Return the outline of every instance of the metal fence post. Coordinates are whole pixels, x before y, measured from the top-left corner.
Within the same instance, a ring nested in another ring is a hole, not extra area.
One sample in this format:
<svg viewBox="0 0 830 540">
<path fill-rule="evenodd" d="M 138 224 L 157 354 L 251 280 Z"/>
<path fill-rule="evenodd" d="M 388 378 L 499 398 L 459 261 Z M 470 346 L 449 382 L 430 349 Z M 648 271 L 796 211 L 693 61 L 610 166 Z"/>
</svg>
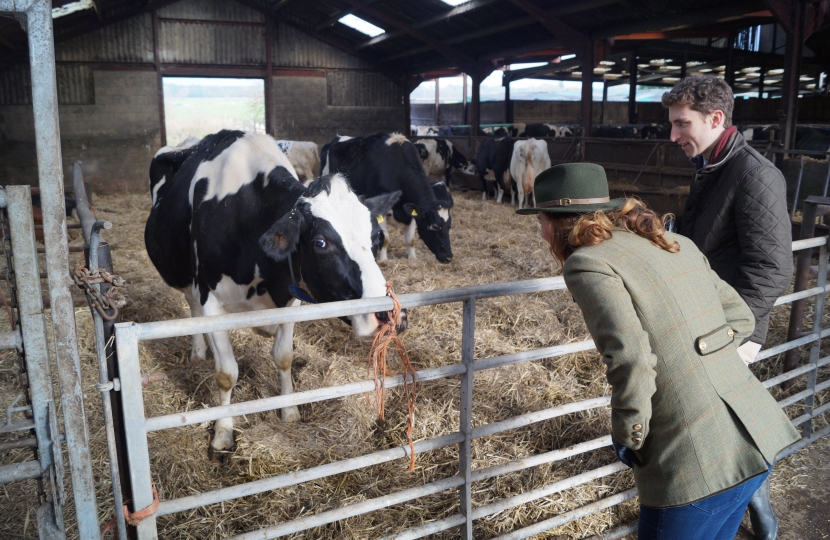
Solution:
<svg viewBox="0 0 830 540">
<path fill-rule="evenodd" d="M 129 463 L 129 475 L 131 479 L 133 512 L 142 510 L 150 506 L 154 501 L 147 437 L 142 390 L 140 384 L 125 384 L 120 389 L 123 411 Z M 131 381 L 141 381 L 141 377 L 138 346 L 139 340 L 139 329 L 133 323 L 118 323 L 115 328 L 116 342 L 120 379 Z M 158 540 L 156 517 L 153 515 L 141 521 L 137 527 L 138 539 L 143 540 Z"/>
<path fill-rule="evenodd" d="M 465 439 L 459 445 L 460 474 L 466 482 L 459 487 L 460 495 L 460 509 L 466 520 L 462 528 L 462 538 L 473 540 L 472 496 L 471 491 L 472 481 L 471 460 L 473 391 L 474 373 L 473 369 L 475 332 L 475 298 L 471 297 L 463 302 L 462 348 L 462 362 L 466 369 L 461 380 L 460 419 L 459 428 Z"/>
<path fill-rule="evenodd" d="M 14 279 L 18 294 L 20 322 L 25 350 L 27 376 L 29 385 L 41 473 L 46 481 L 44 487 L 48 495 L 37 514 L 39 530 L 42 538 L 65 538 L 62 509 L 64 502 L 62 462 L 56 463 L 55 456 L 62 460 L 60 441 L 52 440 L 51 433 L 58 428 L 50 429 L 50 402 L 54 403 L 51 363 L 48 350 L 41 284 L 39 275 L 30 189 L 28 186 L 8 186 L 5 190 L 13 253 Z"/>
<path fill-rule="evenodd" d="M 27 11 L 27 23 L 38 172 L 43 214 L 43 227 L 55 354 L 62 397 L 61 401 L 74 500 L 80 539 L 100 538 L 96 495 L 90 456 L 89 436 L 85 413 L 73 302 L 70 292 L 69 251 L 66 235 L 66 224 L 60 138 L 51 0 L 34 0 Z"/>
<path fill-rule="evenodd" d="M 802 435 L 803 438 L 809 438 L 812 434 L 812 418 L 814 410 L 815 396 L 818 368 L 814 367 L 808 374 L 807 386 L 811 393 L 805 400 L 804 408 L 806 412 L 810 414 L 811 419 L 804 424 Z M 828 263 L 828 253 L 827 244 L 820 246 L 817 283 L 817 287 L 825 287 L 827 281 Z M 822 328 L 822 320 L 824 312 L 825 292 L 816 296 L 814 308 L 814 317 L 812 333 L 820 336 Z M 811 348 L 810 362 L 816 365 L 821 355 L 821 340 L 819 336 Z"/>
<path fill-rule="evenodd" d="M 815 221 L 818 216 L 826 214 L 830 206 L 830 199 L 811 195 L 804 200 L 800 235 L 800 239 L 808 239 L 814 237 L 815 231 Z M 812 255 L 812 250 L 806 249 L 800 251 L 796 257 L 794 292 L 806 290 L 809 279 L 809 271 Z M 787 342 L 802 337 L 802 327 L 805 307 L 808 299 L 800 299 L 792 303 L 787 338 Z M 790 350 L 786 353 L 783 365 L 784 372 L 794 369 L 799 364 L 799 348 Z M 792 381 L 782 384 L 783 389 L 791 387 Z"/>
</svg>

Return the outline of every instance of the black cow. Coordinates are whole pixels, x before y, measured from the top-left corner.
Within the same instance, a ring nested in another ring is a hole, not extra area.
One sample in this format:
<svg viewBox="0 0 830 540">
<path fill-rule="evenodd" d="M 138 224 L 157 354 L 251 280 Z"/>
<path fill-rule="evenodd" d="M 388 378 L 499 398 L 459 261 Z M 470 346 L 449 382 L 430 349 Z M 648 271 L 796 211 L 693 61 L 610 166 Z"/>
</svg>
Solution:
<svg viewBox="0 0 830 540">
<path fill-rule="evenodd" d="M 825 152 L 830 151 L 830 129 L 807 127 L 800 126 L 796 128 L 796 139 L 794 148 L 798 150 L 820 151 Z"/>
<path fill-rule="evenodd" d="M 368 197 L 398 191 L 403 193 L 393 208 L 393 214 L 397 222 L 408 224 L 406 236 L 409 258 L 415 258 L 414 243 L 415 228 L 420 237 L 440 262 L 447 263 L 453 260 L 449 234 L 452 222 L 450 212 L 453 202 L 447 191 L 447 198 L 437 198 L 424 172 L 419 155 L 414 145 L 407 138 L 400 134 L 377 133 L 372 135 L 344 140 L 340 138 L 331 141 L 326 149 L 328 171 L 344 174 L 356 192 Z M 381 250 L 380 260 L 384 260 L 385 250 Z M 407 222 L 412 216 L 416 219 Z"/>
<path fill-rule="evenodd" d="M 631 126 L 592 125 L 591 137 L 602 138 L 612 138 L 623 139 L 640 138 L 639 130 L 635 127 Z"/>
<path fill-rule="evenodd" d="M 652 124 L 643 126 L 640 129 L 641 138 L 655 140 L 670 139 L 671 129 L 670 125 L 657 124 L 653 123 Z"/>
<path fill-rule="evenodd" d="M 184 292 L 193 316 L 208 316 L 294 305 L 309 295 L 318 302 L 385 296 L 387 283 L 371 253 L 373 230 L 379 230 L 377 215 L 385 215 L 399 193 L 361 202 L 341 175 L 321 177 L 305 188 L 293 174 L 289 161 L 270 136 L 236 131 L 221 131 L 188 148 L 164 148 L 154 157 L 150 170 L 150 187 L 154 202 L 145 230 L 145 244 L 151 260 L 167 284 Z M 211 333 L 210 337 L 221 404 L 229 405 L 238 369 L 227 331 Z M 281 375 L 282 395 L 292 393 L 293 322 L 259 329 L 274 337 L 273 356 Z M 371 337 L 388 318 L 384 312 L 349 317 L 355 335 Z M 232 418 L 218 419 L 208 453 L 230 449 L 234 444 Z M 206 347 L 202 334 L 193 336 L 192 360 L 205 357 Z M 282 409 L 282 420 L 295 421 L 300 419 L 296 406 Z M 402 331 L 406 322 L 404 317 L 396 322 Z M 301 283 L 307 292 L 297 290 Z"/>
<path fill-rule="evenodd" d="M 482 200 L 487 200 L 487 186 L 485 177 L 488 169 L 493 171 L 497 192 L 497 202 L 501 203 L 504 191 L 512 192 L 512 182 L 510 174 L 510 164 L 516 139 L 509 137 L 496 138 L 492 137 L 483 140 L 479 147 L 476 158 L 476 164 L 483 191 Z"/>
</svg>

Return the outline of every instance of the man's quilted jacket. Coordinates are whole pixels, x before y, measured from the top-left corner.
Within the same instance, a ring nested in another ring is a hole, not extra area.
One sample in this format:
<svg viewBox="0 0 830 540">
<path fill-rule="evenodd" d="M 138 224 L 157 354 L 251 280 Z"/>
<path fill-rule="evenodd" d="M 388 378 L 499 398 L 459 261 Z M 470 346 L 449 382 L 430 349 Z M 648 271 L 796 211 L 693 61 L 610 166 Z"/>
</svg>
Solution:
<svg viewBox="0 0 830 540">
<path fill-rule="evenodd" d="M 786 187 L 783 175 L 775 166 L 748 145 L 740 133 L 735 133 L 712 162 L 696 172 L 681 220 L 680 233 L 690 238 L 707 257 L 713 270 L 725 281 L 734 287 L 751 309 L 756 319 L 756 328 L 748 340 L 761 344 L 765 343 L 769 322 L 769 315 L 775 301 L 786 289 L 790 283 L 793 270 L 791 245 L 792 239 L 791 227 L 786 203 Z"/>
</svg>

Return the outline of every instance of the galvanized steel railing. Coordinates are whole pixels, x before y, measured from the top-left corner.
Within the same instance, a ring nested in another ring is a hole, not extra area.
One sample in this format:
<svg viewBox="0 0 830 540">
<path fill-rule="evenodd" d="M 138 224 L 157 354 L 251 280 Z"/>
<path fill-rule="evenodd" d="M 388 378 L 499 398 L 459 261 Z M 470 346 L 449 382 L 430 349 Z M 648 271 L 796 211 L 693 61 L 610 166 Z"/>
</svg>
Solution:
<svg viewBox="0 0 830 540">
<path fill-rule="evenodd" d="M 475 309 L 477 299 L 566 289 L 562 276 L 401 295 L 401 306 L 409 308 L 453 302 L 463 302 L 462 362 L 416 372 L 419 383 L 452 376 L 461 376 L 460 431 L 415 443 L 415 454 L 459 444 L 459 472 L 455 476 L 358 503 L 257 530 L 234 537 L 238 539 L 275 538 L 457 487 L 460 492 L 460 513 L 391 536 L 396 539 L 416 539 L 461 525 L 464 538 L 472 538 L 472 521 L 627 469 L 621 462 L 608 465 L 480 507 L 472 506 L 471 487 L 473 482 L 559 460 L 611 445 L 610 435 L 505 464 L 471 470 L 470 451 L 472 440 L 572 413 L 610 406 L 610 396 L 584 400 L 525 414 L 483 426 L 472 428 L 473 376 L 478 371 L 593 349 L 595 344 L 589 340 L 478 360 L 473 357 Z M 116 326 L 116 334 L 134 501 L 137 509 L 149 506 L 153 500 L 147 436 L 149 432 L 364 393 L 375 389 L 372 380 L 149 418 L 144 416 L 138 348 L 141 341 L 219 331 L 306 321 L 388 310 L 393 306 L 390 298 L 374 298 L 217 316 L 145 323 L 122 323 Z M 139 524 L 139 539 L 157 538 L 156 517 L 302 483 L 405 457 L 411 452 L 407 445 L 239 485 L 161 502 L 155 515 Z M 793 425 L 804 426 L 802 440 L 785 451 L 785 456 L 830 433 L 829 427 L 813 434 L 812 419 L 830 409 L 827 404 L 813 409 L 814 394 L 830 387 L 830 381 L 817 383 L 817 369 L 830 363 L 830 356 L 820 358 L 820 340 L 830 335 L 830 329 L 822 330 L 819 316 L 809 334 L 760 352 L 756 362 L 795 348 L 811 344 L 810 363 L 763 382 L 768 388 L 807 373 L 807 389 L 779 402 L 782 408 L 804 400 L 806 412 L 793 420 Z M 499 537 L 506 539 L 525 538 L 635 497 L 637 489 L 631 489 Z M 793 251 L 820 247 L 818 286 L 780 297 L 775 306 L 816 296 L 816 313 L 823 313 L 827 282 L 827 237 L 793 242 Z M 403 385 L 403 375 L 386 378 L 387 387 Z"/>
</svg>

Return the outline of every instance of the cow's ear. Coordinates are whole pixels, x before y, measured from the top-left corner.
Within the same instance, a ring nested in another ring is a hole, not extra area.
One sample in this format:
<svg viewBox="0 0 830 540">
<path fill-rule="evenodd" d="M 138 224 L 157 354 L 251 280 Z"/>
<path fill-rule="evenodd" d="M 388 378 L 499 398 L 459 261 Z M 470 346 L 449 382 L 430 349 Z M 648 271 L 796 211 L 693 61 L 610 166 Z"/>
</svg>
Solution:
<svg viewBox="0 0 830 540">
<path fill-rule="evenodd" d="M 284 216 L 274 223 L 268 231 L 259 238 L 259 245 L 268 256 L 277 261 L 285 260 L 295 248 L 299 240 L 300 234 L 305 222 L 303 214 L 295 208 L 288 214 Z"/>
<path fill-rule="evenodd" d="M 411 203 L 405 203 L 403 206 L 405 212 L 408 216 L 415 217 L 422 217 L 426 212 L 422 209 L 417 207 Z"/>
<path fill-rule="evenodd" d="M 402 191 L 395 191 L 390 193 L 386 193 L 381 195 L 363 200 L 363 204 L 368 208 L 372 216 L 384 216 L 391 211 L 392 207 L 396 204 L 402 195 Z"/>
</svg>

